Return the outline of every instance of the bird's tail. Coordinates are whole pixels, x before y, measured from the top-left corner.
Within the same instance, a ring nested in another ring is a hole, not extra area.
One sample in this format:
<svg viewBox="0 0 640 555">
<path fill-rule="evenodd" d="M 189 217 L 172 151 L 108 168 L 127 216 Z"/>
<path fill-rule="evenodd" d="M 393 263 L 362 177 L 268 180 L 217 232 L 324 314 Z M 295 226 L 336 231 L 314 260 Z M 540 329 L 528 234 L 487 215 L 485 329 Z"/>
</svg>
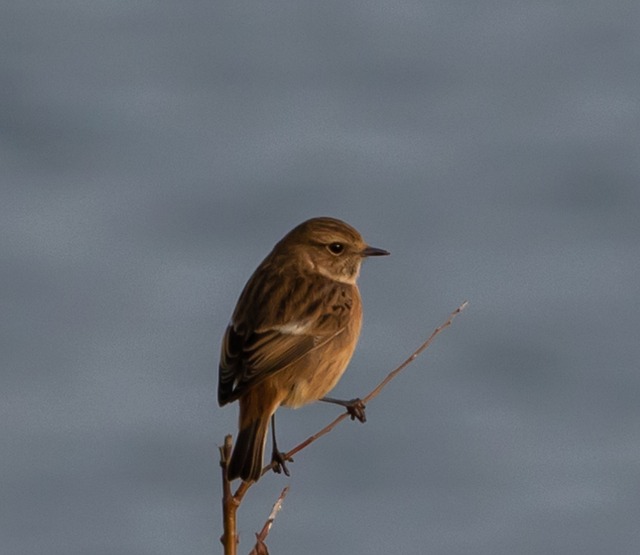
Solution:
<svg viewBox="0 0 640 555">
<path fill-rule="evenodd" d="M 243 411 L 241 405 L 240 428 L 239 433 L 232 453 L 231 458 L 227 471 L 227 479 L 232 480 L 236 478 L 240 478 L 245 481 L 256 481 L 260 478 L 263 464 L 263 456 L 271 414 L 261 415 L 256 418 L 249 421 L 245 422 L 243 418 Z"/>
</svg>

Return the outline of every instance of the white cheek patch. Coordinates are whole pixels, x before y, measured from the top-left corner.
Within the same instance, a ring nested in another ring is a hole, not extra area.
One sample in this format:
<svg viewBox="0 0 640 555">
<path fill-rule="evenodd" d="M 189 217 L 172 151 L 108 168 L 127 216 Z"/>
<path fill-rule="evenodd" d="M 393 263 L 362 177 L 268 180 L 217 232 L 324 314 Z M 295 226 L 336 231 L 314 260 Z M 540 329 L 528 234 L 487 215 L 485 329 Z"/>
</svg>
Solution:
<svg viewBox="0 0 640 555">
<path fill-rule="evenodd" d="M 323 268 L 319 267 L 317 269 L 318 273 L 334 281 L 347 284 L 355 285 L 357 280 L 359 271 L 359 266 L 356 270 L 354 274 L 350 274 L 346 271 L 344 275 L 336 275 Z"/>
</svg>

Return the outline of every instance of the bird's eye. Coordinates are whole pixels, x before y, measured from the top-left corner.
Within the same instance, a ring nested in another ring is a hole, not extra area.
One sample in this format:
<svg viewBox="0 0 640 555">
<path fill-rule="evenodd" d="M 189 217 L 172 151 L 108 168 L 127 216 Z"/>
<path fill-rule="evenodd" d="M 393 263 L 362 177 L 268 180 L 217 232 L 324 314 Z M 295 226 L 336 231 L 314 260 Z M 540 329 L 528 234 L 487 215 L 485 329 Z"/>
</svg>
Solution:
<svg viewBox="0 0 640 555">
<path fill-rule="evenodd" d="M 338 242 L 335 242 L 328 245 L 328 248 L 332 254 L 337 255 L 341 254 L 344 250 L 344 246 L 343 244 Z"/>
</svg>

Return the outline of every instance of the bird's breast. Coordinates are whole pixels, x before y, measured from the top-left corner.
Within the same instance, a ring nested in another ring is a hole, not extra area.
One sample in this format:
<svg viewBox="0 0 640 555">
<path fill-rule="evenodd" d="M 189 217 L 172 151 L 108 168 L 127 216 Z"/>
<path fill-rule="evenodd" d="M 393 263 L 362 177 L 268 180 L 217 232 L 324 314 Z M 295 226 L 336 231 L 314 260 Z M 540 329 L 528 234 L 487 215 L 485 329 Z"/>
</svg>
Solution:
<svg viewBox="0 0 640 555">
<path fill-rule="evenodd" d="M 326 343 L 305 356 L 290 367 L 273 376 L 288 393 L 281 404 L 296 408 L 315 401 L 327 395 L 335 386 L 345 371 L 352 357 L 357 343 L 361 325 L 361 316 L 349 323 L 342 332 L 338 334 Z"/>
</svg>

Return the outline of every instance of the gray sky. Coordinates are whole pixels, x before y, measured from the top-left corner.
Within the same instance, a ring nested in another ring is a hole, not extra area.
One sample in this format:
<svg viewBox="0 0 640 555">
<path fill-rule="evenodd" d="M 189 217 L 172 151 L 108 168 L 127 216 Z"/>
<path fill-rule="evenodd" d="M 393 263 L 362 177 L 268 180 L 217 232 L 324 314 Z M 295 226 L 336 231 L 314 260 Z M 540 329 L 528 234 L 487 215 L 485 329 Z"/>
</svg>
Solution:
<svg viewBox="0 0 640 555">
<path fill-rule="evenodd" d="M 366 425 L 347 423 L 296 457 L 290 479 L 268 475 L 251 491 L 239 515 L 244 553 L 284 484 L 292 488 L 268 541 L 273 553 L 425 553 L 443 555 L 636 555 L 640 547 L 640 371 L 638 298 L 640 289 L 640 5 L 636 2 L 204 2 L 76 1 L 9 3 L 0 8 L 0 283 L 2 378 L 0 393 L 1 490 L 0 541 L 2 552 L 26 555 L 130 555 L 220 552 L 220 490 L 216 449 L 227 432 L 235 433 L 236 407 L 216 407 L 218 346 L 239 292 L 256 265 L 285 232 L 310 216 L 329 215 L 344 219 L 393 256 L 367 262 L 360 277 L 366 320 L 357 354 L 334 396 L 362 396 L 407 355 L 466 298 L 472 304 L 424 355 L 370 404 Z M 334 417 L 335 407 L 316 406 L 279 412 L 280 446 L 291 447 Z"/>
</svg>

